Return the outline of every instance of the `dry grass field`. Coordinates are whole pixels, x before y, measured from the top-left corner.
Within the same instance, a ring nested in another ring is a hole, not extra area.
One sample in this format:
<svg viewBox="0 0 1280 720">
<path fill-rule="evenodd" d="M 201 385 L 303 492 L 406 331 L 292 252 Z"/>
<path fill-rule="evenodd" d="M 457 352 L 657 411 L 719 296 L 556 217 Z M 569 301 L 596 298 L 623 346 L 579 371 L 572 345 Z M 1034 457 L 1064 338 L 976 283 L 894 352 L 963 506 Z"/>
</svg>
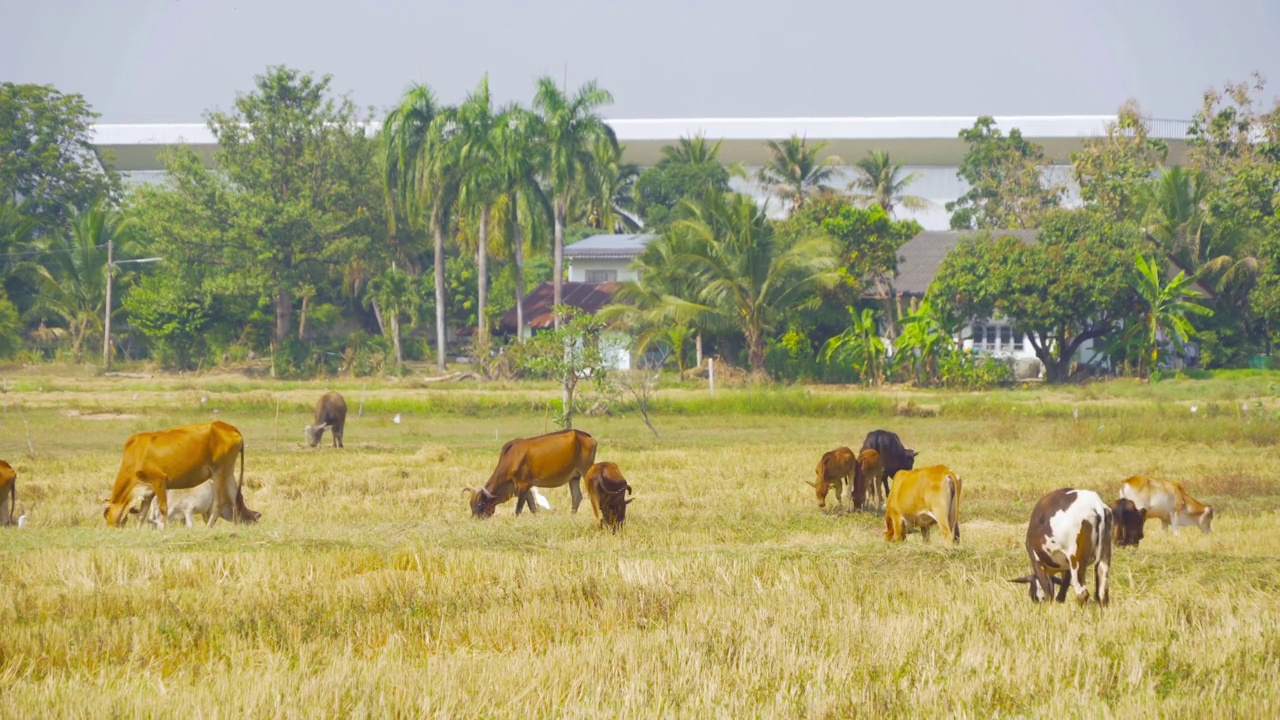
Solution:
<svg viewBox="0 0 1280 720">
<path fill-rule="evenodd" d="M 1134 717 L 1276 717 L 1280 712 L 1280 394 L 1269 376 L 964 395 L 737 389 L 703 402 L 700 390 L 663 390 L 654 417 L 660 439 L 629 415 L 578 420 L 637 488 L 623 535 L 597 532 L 588 505 L 572 516 L 567 489 L 549 491 L 553 511 L 515 517 L 509 502 L 489 522 L 472 521 L 459 490 L 485 481 L 504 440 L 543 432 L 545 388 L 336 384 L 351 405 L 344 450 L 301 448 L 301 428 L 324 385 L 215 378 L 135 380 L 14 370 L 6 380 L 0 424 L 0 456 L 19 468 L 18 503 L 29 519 L 26 529 L 0 528 L 0 717 Z M 1216 510 L 1213 533 L 1164 534 L 1153 521 L 1141 548 L 1115 551 L 1111 606 L 1035 605 L 1011 579 L 1028 571 L 1022 536 L 1031 507 L 1041 494 L 1064 485 L 1095 489 L 1111 500 L 1123 478 L 1141 472 L 1176 479 Z M 129 433 L 215 418 L 239 426 L 247 440 L 246 499 L 264 517 L 257 526 L 108 530 L 96 499 L 108 491 Z M 945 463 L 964 477 L 961 546 L 885 543 L 879 516 L 820 512 L 805 481 L 823 450 L 857 444 L 873 428 L 893 429 L 921 453 L 920 464 Z"/>
</svg>

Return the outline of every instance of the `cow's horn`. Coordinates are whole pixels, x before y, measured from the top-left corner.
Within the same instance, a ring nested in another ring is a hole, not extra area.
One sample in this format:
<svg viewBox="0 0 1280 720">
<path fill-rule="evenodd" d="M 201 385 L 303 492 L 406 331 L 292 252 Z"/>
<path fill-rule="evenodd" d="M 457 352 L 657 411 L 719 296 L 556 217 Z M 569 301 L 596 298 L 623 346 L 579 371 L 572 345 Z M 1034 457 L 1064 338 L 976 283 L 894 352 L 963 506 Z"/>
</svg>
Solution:
<svg viewBox="0 0 1280 720">
<path fill-rule="evenodd" d="M 815 488 L 817 487 L 817 483 L 810 481 L 800 481 L 803 483 Z"/>
<path fill-rule="evenodd" d="M 462 493 L 465 494 L 469 493 L 473 495 L 476 491 L 472 488 L 468 486 L 462 489 Z"/>
<path fill-rule="evenodd" d="M 1022 576 L 1022 577 L 1011 579 L 1010 582 L 1014 583 L 1018 583 L 1027 584 L 1033 582 L 1033 576 Z"/>
<path fill-rule="evenodd" d="M 625 499 L 624 505 L 628 505 L 634 502 L 635 498 Z"/>
<path fill-rule="evenodd" d="M 487 498 L 491 499 L 495 496 L 489 491 L 488 491 L 487 487 L 481 487 L 480 492 Z"/>
</svg>

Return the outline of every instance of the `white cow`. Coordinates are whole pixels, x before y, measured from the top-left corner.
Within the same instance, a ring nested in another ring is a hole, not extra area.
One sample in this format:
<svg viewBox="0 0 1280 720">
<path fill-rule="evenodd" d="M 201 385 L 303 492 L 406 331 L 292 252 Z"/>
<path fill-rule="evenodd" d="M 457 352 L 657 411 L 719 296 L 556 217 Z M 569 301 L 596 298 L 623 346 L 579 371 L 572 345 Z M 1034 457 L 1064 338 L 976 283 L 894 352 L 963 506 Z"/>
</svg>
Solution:
<svg viewBox="0 0 1280 720">
<path fill-rule="evenodd" d="M 1079 602 L 1088 601 L 1089 595 L 1085 573 L 1091 564 L 1094 569 L 1097 602 L 1106 605 L 1109 601 L 1109 566 L 1112 554 L 1113 518 L 1111 510 L 1095 491 L 1068 489 L 1057 490 L 1042 497 L 1033 509 L 1026 535 L 1026 547 L 1031 564 L 1032 574 L 1013 581 L 1030 583 L 1030 597 L 1037 602 L 1048 600 L 1053 596 L 1054 586 L 1058 585 L 1057 602 L 1064 602 L 1069 585 Z"/>
<path fill-rule="evenodd" d="M 1180 483 L 1141 476 L 1134 476 L 1125 480 L 1121 488 L 1121 497 L 1131 500 L 1139 510 L 1145 509 L 1147 518 L 1160 518 L 1165 530 L 1171 529 L 1176 534 L 1180 526 L 1195 526 L 1205 533 L 1210 533 L 1213 516 L 1213 508 L 1188 495 Z"/>
<path fill-rule="evenodd" d="M 187 489 L 169 489 L 168 494 L 168 514 L 166 520 L 170 522 L 183 521 L 187 527 L 193 527 L 193 517 L 198 514 L 207 522 L 213 510 L 214 488 L 212 481 L 207 481 L 195 487 Z M 140 487 L 135 493 L 136 500 L 141 504 L 130 512 L 140 514 L 146 522 L 160 526 L 160 512 L 158 503 L 153 502 L 154 495 L 147 487 Z M 241 521 L 248 523 L 256 522 L 262 514 L 244 507 L 243 496 L 237 493 L 236 501 L 240 508 Z M 232 520 L 232 506 L 223 506 L 222 511 L 222 519 Z"/>
</svg>

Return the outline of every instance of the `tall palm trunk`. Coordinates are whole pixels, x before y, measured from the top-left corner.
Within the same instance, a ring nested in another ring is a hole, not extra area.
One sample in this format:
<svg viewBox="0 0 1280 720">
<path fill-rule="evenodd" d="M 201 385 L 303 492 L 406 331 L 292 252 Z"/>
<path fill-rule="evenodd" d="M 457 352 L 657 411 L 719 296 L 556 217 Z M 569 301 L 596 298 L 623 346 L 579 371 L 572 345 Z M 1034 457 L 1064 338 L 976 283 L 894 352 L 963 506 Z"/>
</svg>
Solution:
<svg viewBox="0 0 1280 720">
<path fill-rule="evenodd" d="M 433 211 L 434 259 L 435 298 L 436 309 L 437 363 L 438 372 L 444 373 L 446 369 L 445 297 L 444 236 L 444 223 L 440 211 Z"/>
<path fill-rule="evenodd" d="M 483 347 L 487 345 L 488 329 L 486 312 L 488 288 L 487 267 L 487 260 L 488 228 L 490 216 L 490 208 L 487 204 L 481 209 L 480 222 L 478 232 L 477 265 L 478 269 L 478 301 L 477 305 L 478 313 L 477 344 Z"/>
<path fill-rule="evenodd" d="M 276 322 L 274 334 L 275 345 L 279 349 L 290 334 L 292 323 L 292 306 L 291 295 L 288 289 L 282 286 L 277 291 L 274 304 L 275 308 Z"/>
<path fill-rule="evenodd" d="M 514 255 L 517 332 L 518 341 L 522 343 L 526 340 L 524 331 L 525 325 L 523 309 L 523 299 L 525 294 L 524 281 L 523 239 L 518 216 L 518 211 L 514 197 L 511 197 L 511 215 L 513 231 Z"/>
<path fill-rule="evenodd" d="M 391 328 L 396 363 L 397 369 L 403 365 L 403 360 L 400 331 L 399 314 L 399 308 L 393 308 L 394 310 L 389 317 Z"/>
<path fill-rule="evenodd" d="M 554 233 L 553 304 L 557 310 L 554 314 L 554 327 L 559 330 L 561 323 L 561 318 L 558 309 L 562 304 L 563 298 L 563 288 L 564 225 L 567 213 L 566 202 L 564 198 L 557 198 L 554 207 Z"/>
</svg>

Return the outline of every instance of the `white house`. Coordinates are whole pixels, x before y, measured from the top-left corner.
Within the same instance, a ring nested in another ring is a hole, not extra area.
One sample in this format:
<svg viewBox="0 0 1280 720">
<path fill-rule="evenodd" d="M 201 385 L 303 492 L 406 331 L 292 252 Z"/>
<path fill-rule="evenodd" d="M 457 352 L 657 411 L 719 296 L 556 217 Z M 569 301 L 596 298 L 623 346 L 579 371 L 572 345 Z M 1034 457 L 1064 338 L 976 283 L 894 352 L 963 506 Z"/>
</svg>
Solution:
<svg viewBox="0 0 1280 720">
<path fill-rule="evenodd" d="M 633 261 L 657 235 L 651 234 L 633 234 L 625 235 L 603 234 L 589 237 L 565 247 L 564 253 L 568 266 L 568 281 L 573 282 L 600 283 L 621 282 L 638 279 L 636 271 L 631 267 Z"/>
</svg>

